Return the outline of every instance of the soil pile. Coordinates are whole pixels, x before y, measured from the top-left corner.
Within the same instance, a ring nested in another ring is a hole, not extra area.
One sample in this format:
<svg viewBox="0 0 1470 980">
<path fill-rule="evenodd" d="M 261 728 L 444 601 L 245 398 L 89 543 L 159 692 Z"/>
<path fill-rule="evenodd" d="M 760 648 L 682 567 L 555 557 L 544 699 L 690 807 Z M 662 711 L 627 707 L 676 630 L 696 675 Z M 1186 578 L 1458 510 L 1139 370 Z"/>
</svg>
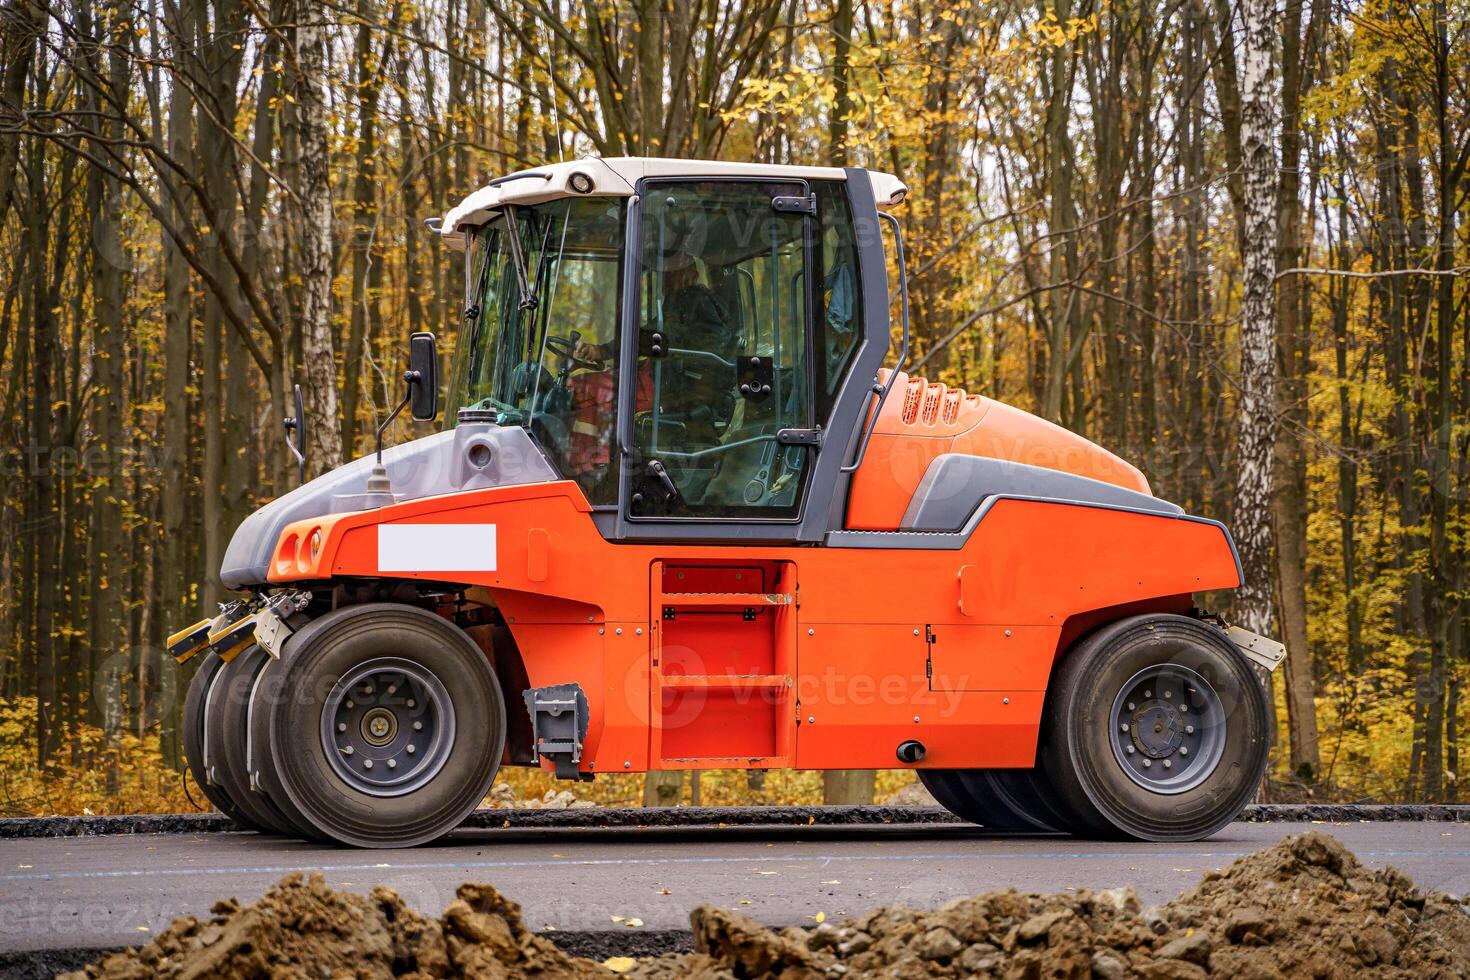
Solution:
<svg viewBox="0 0 1470 980">
<path fill-rule="evenodd" d="M 1470 916 L 1454 898 L 1420 891 L 1400 872 L 1367 870 L 1334 837 L 1308 832 L 1207 875 L 1195 889 L 1165 905 L 1143 910 L 1130 887 L 1041 897 L 1010 890 L 961 899 L 930 913 L 892 906 L 840 923 L 773 931 L 730 911 L 703 905 L 691 914 L 695 951 L 635 961 L 616 957 L 602 964 L 569 956 L 525 928 L 518 907 L 487 885 L 466 885 L 437 922 L 407 909 L 393 892 L 380 888 L 366 898 L 329 890 L 318 877 L 289 876 L 251 907 L 221 902 L 208 922 L 184 917 L 146 947 L 109 957 L 76 977 L 296 977 L 577 978 L 623 974 L 643 980 L 833 979 L 865 977 L 922 980 L 935 977 L 1078 978 L 1173 980 L 1319 977 L 1470 978 Z"/>
</svg>

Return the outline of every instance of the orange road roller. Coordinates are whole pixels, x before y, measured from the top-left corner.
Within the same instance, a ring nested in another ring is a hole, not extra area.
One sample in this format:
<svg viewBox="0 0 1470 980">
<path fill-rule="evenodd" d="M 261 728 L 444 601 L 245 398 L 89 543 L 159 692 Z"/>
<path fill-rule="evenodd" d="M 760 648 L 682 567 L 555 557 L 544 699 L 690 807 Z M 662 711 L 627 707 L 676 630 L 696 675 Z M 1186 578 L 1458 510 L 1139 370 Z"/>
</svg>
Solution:
<svg viewBox="0 0 1470 980">
<path fill-rule="evenodd" d="M 682 768 L 910 768 L 948 810 L 987 827 L 1163 841 L 1205 838 L 1236 817 L 1263 778 L 1271 735 L 1266 682 L 1285 649 L 1196 607 L 1197 594 L 1240 586 L 1242 571 L 1227 528 L 1155 497 L 1137 468 L 1071 432 L 1008 405 L 904 373 L 909 331 L 898 178 L 870 170 L 625 158 L 563 162 L 499 177 L 429 226 L 465 258 L 463 321 L 445 382 L 447 424 L 436 434 L 392 447 L 378 451 L 308 482 L 252 513 L 232 536 L 220 574 L 241 597 L 169 640 L 177 659 L 199 658 L 186 703 L 186 753 L 195 778 L 216 807 L 250 828 L 365 847 L 415 846 L 446 834 L 480 804 L 501 766 L 537 766 L 567 780 Z M 401 405 L 423 422 L 440 415 L 439 355 L 432 334 L 412 335 Z"/>
</svg>

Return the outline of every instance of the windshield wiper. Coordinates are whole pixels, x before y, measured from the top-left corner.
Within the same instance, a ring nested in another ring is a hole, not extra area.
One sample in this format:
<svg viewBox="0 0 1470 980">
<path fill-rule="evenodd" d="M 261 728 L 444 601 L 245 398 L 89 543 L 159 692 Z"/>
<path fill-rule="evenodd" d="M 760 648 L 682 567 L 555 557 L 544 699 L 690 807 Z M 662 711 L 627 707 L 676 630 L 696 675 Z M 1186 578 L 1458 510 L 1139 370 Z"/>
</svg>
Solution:
<svg viewBox="0 0 1470 980">
<path fill-rule="evenodd" d="M 537 300 L 530 287 L 528 274 L 521 248 L 516 212 L 516 206 L 507 204 L 502 208 L 508 227 L 508 240 L 519 293 L 519 309 L 523 311 L 533 310 L 537 305 Z"/>
</svg>

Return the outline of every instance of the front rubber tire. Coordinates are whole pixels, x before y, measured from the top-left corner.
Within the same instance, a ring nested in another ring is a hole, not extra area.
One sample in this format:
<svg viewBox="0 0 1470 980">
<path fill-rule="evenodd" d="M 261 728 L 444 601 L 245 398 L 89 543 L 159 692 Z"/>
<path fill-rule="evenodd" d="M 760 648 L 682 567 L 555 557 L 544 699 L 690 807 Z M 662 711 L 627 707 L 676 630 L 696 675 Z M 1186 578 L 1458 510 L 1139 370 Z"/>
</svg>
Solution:
<svg viewBox="0 0 1470 980">
<path fill-rule="evenodd" d="M 218 766 L 214 753 L 206 748 L 205 709 L 208 697 L 224 665 L 217 653 L 210 651 L 201 657 L 187 691 L 183 709 L 183 738 L 186 761 L 191 775 L 210 803 L 220 812 L 244 829 L 251 830 L 258 829 L 208 771 L 211 764 Z"/>
<path fill-rule="evenodd" d="M 283 659 L 275 665 L 285 695 L 271 703 L 269 744 L 279 784 L 291 803 L 324 835 L 349 846 L 382 848 L 415 846 L 436 839 L 458 826 L 483 800 L 498 769 L 506 738 L 506 711 L 501 689 L 484 653 L 460 628 L 425 609 L 383 602 L 339 609 L 311 622 L 290 639 Z M 352 718 L 344 742 L 366 737 L 373 718 L 352 700 L 358 681 L 345 694 L 339 685 L 375 665 L 385 665 L 379 678 L 400 667 L 408 690 L 427 700 L 408 704 L 401 692 L 388 701 L 386 681 L 362 681 L 362 690 L 373 688 L 391 709 L 384 718 L 393 733 L 383 746 L 343 755 L 335 743 L 337 718 Z M 415 720 L 435 735 L 432 742 L 410 757 L 402 747 Z M 369 781 L 387 779 L 387 757 L 394 758 L 402 786 L 372 785 Z M 343 769 L 377 756 L 376 770 Z M 329 738 L 333 740 L 336 762 L 327 755 Z"/>
<path fill-rule="evenodd" d="M 231 799 L 247 818 L 253 829 L 263 833 L 294 836 L 295 828 L 265 796 L 251 789 L 246 765 L 247 715 L 257 675 L 269 656 L 258 646 L 251 644 L 223 666 L 208 698 L 207 729 L 216 776 Z"/>
<path fill-rule="evenodd" d="M 1233 820 L 1254 795 L 1267 767 L 1270 738 L 1266 693 L 1253 667 L 1218 628 L 1184 616 L 1150 615 L 1123 619 L 1100 629 L 1067 653 L 1053 678 L 1047 713 L 1050 720 L 1039 755 L 1062 804 L 1084 825 L 1105 828 L 1104 834 L 1150 841 L 1196 841 L 1213 835 Z M 1213 764 L 1189 769 L 1206 756 Z M 1133 721 L 1126 737 L 1121 722 Z M 1195 754 L 1178 754 L 1179 745 Z M 1147 718 L 1147 729 L 1136 722 Z M 1149 769 L 1139 768 L 1148 757 Z"/>
</svg>

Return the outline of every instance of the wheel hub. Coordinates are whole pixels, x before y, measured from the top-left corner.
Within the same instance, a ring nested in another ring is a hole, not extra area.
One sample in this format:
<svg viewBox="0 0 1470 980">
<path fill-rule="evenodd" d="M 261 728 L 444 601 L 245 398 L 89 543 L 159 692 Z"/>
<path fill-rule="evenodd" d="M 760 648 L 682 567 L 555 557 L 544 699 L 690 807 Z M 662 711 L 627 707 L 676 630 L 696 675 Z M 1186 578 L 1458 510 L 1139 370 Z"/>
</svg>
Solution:
<svg viewBox="0 0 1470 980">
<path fill-rule="evenodd" d="M 443 766 L 453 742 L 455 729 L 453 704 L 442 681 L 422 664 L 402 658 L 377 658 L 360 664 L 342 675 L 323 702 L 321 724 L 322 746 L 336 774 L 354 790 L 378 797 L 399 796 L 419 788 L 435 776 Z"/>
<path fill-rule="evenodd" d="M 1134 783 L 1160 795 L 1183 793 L 1200 785 L 1217 767 L 1225 745 L 1226 721 L 1223 703 L 1214 686 L 1198 672 L 1178 664 L 1162 664 L 1140 670 L 1121 687 L 1109 716 L 1111 741 L 1116 761 Z"/>
</svg>

